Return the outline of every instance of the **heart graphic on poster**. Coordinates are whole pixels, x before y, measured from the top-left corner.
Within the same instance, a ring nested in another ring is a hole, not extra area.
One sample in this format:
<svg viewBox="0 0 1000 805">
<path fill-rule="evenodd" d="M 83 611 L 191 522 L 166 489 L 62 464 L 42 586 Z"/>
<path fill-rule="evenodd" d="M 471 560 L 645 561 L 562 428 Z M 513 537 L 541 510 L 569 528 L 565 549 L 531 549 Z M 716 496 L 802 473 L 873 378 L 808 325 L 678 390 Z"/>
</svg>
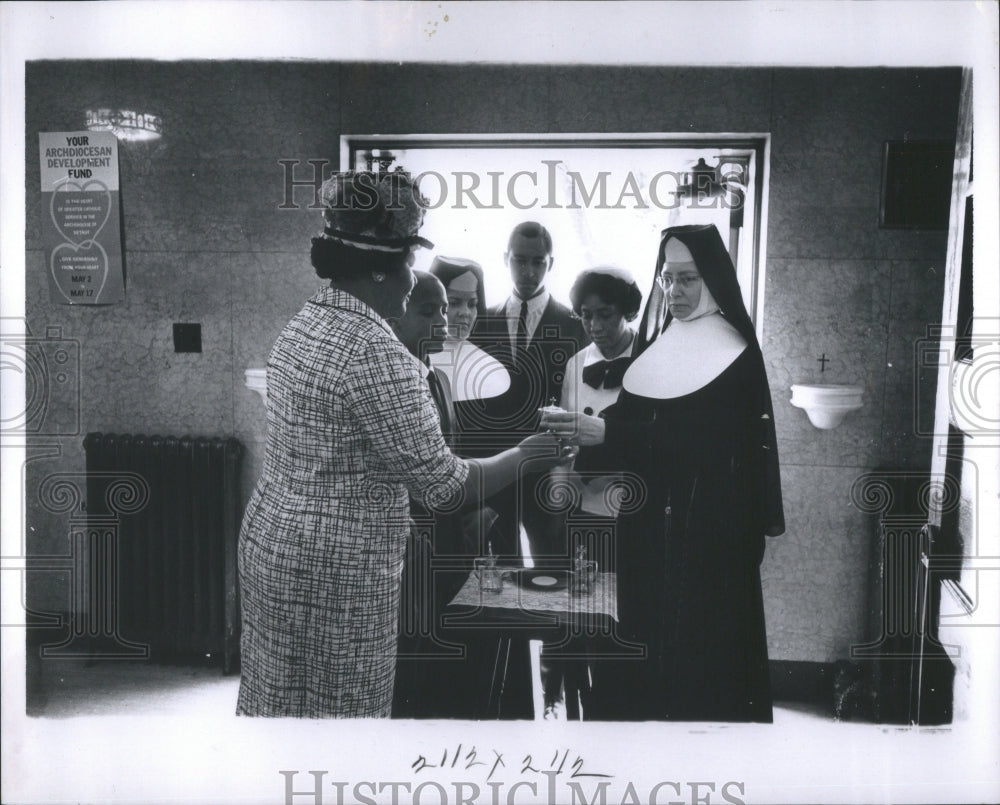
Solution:
<svg viewBox="0 0 1000 805">
<path fill-rule="evenodd" d="M 83 244 L 62 243 L 53 249 L 50 260 L 50 272 L 60 293 L 71 303 L 78 303 L 84 301 L 91 303 L 99 302 L 109 273 L 109 263 L 107 253 L 96 240 Z"/>
<path fill-rule="evenodd" d="M 67 181 L 55 187 L 50 199 L 50 214 L 52 222 L 59 233 L 66 241 L 80 245 L 95 239 L 108 221 L 111 209 L 111 192 L 103 182 L 95 179 L 81 185 L 77 182 Z"/>
</svg>

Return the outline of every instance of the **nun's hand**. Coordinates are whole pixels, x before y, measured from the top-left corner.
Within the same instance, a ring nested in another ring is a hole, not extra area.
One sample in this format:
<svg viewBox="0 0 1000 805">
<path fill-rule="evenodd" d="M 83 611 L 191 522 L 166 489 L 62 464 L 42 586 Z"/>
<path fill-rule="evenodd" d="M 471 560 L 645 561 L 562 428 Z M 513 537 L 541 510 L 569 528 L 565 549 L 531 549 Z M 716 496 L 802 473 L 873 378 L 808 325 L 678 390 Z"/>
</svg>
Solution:
<svg viewBox="0 0 1000 805">
<path fill-rule="evenodd" d="M 541 409 L 540 429 L 546 432 L 552 433 L 568 445 L 591 446 L 604 443 L 605 434 L 605 423 L 602 418 L 581 413 L 549 409 Z"/>
</svg>

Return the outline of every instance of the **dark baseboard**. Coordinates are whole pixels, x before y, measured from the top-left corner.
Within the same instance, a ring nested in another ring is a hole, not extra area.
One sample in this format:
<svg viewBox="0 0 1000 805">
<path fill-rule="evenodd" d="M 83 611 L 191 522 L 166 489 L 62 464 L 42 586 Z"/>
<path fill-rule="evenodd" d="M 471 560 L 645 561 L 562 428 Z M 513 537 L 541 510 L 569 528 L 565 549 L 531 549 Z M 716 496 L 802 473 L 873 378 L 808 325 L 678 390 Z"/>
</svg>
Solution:
<svg viewBox="0 0 1000 805">
<path fill-rule="evenodd" d="M 797 661 L 770 661 L 772 696 L 775 703 L 803 705 L 836 719 L 863 721 L 887 724 L 941 725 L 951 723 L 954 667 L 946 654 L 931 647 L 925 655 L 922 670 L 923 683 L 919 703 L 912 682 L 914 666 L 911 659 L 880 658 L 877 662 L 854 662 L 843 660 L 832 663 Z"/>
<path fill-rule="evenodd" d="M 87 664 L 109 660 L 141 662 L 192 667 L 225 667 L 223 655 L 219 652 L 167 649 L 122 638 L 117 638 L 101 635 L 71 634 L 72 617 L 64 612 L 61 616 L 61 625 L 46 623 L 42 625 L 29 623 L 25 631 L 27 681 L 30 686 L 43 669 L 57 662 L 75 661 Z M 224 669 L 224 673 L 239 673 L 239 660 L 238 655 L 231 662 L 232 668 Z"/>
<path fill-rule="evenodd" d="M 835 664 L 806 661 L 771 660 L 769 664 L 772 693 L 772 697 L 775 702 L 785 702 L 807 704 L 832 711 L 833 684 L 836 675 Z"/>
</svg>

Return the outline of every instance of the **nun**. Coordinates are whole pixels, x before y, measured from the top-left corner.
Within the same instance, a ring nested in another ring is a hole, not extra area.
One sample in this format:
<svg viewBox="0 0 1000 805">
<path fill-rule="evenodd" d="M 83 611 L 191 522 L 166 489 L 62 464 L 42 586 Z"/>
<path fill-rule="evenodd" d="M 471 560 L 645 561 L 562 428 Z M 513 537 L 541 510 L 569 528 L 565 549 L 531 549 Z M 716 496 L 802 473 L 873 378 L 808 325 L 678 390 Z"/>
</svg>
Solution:
<svg viewBox="0 0 1000 805">
<path fill-rule="evenodd" d="M 643 650 L 641 658 L 618 661 L 617 683 L 601 704 L 601 717 L 614 720 L 772 721 L 767 648 L 759 568 L 765 549 L 765 537 L 781 535 L 784 523 L 772 403 L 761 351 L 741 294 L 733 264 L 716 227 L 699 225 L 671 227 L 662 232 L 654 281 L 617 402 L 599 416 L 553 410 L 545 412 L 540 426 L 581 447 L 575 468 L 628 470 L 642 480 L 642 495 L 618 513 L 616 533 L 620 634 Z"/>
</svg>

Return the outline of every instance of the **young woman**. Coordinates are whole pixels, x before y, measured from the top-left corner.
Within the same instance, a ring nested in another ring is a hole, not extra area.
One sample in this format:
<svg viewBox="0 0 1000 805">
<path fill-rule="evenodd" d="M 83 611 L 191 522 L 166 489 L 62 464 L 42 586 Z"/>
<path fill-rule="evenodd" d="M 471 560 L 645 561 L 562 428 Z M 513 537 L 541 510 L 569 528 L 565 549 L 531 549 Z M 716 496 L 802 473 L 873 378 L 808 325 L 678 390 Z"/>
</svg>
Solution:
<svg viewBox="0 0 1000 805">
<path fill-rule="evenodd" d="M 617 401 L 625 372 L 631 362 L 635 333 L 629 325 L 637 316 L 641 303 L 641 293 L 630 273 L 618 267 L 598 267 L 581 272 L 571 289 L 570 299 L 574 313 L 580 318 L 586 336 L 591 343 L 568 360 L 560 398 L 560 408 L 570 411 L 579 411 L 588 416 L 599 416 Z M 560 539 L 572 557 L 581 546 L 588 560 L 596 560 L 600 572 L 612 572 L 616 569 L 614 536 L 618 502 L 633 497 L 635 482 L 619 473 L 588 472 L 582 475 L 571 466 L 551 469 L 550 481 L 558 491 L 557 498 L 575 501 L 565 518 L 557 518 L 553 526 L 561 531 Z M 616 683 L 606 672 L 606 663 L 559 659 L 559 650 L 546 646 L 543 652 L 541 664 L 545 719 L 559 719 L 564 707 L 567 718 L 594 718 L 595 695 L 600 698 L 602 687 Z M 586 651 L 586 645 L 575 641 L 567 649 L 576 654 Z"/>
<path fill-rule="evenodd" d="M 472 259 L 437 256 L 429 271 L 445 286 L 448 305 L 448 332 L 442 349 L 431 357 L 431 366 L 445 373 L 450 382 L 454 400 L 459 408 L 458 417 L 462 418 L 461 403 L 497 397 L 507 391 L 510 386 L 510 375 L 501 363 L 481 349 L 470 339 L 477 323 L 486 313 L 484 280 L 481 266 Z"/>
</svg>

